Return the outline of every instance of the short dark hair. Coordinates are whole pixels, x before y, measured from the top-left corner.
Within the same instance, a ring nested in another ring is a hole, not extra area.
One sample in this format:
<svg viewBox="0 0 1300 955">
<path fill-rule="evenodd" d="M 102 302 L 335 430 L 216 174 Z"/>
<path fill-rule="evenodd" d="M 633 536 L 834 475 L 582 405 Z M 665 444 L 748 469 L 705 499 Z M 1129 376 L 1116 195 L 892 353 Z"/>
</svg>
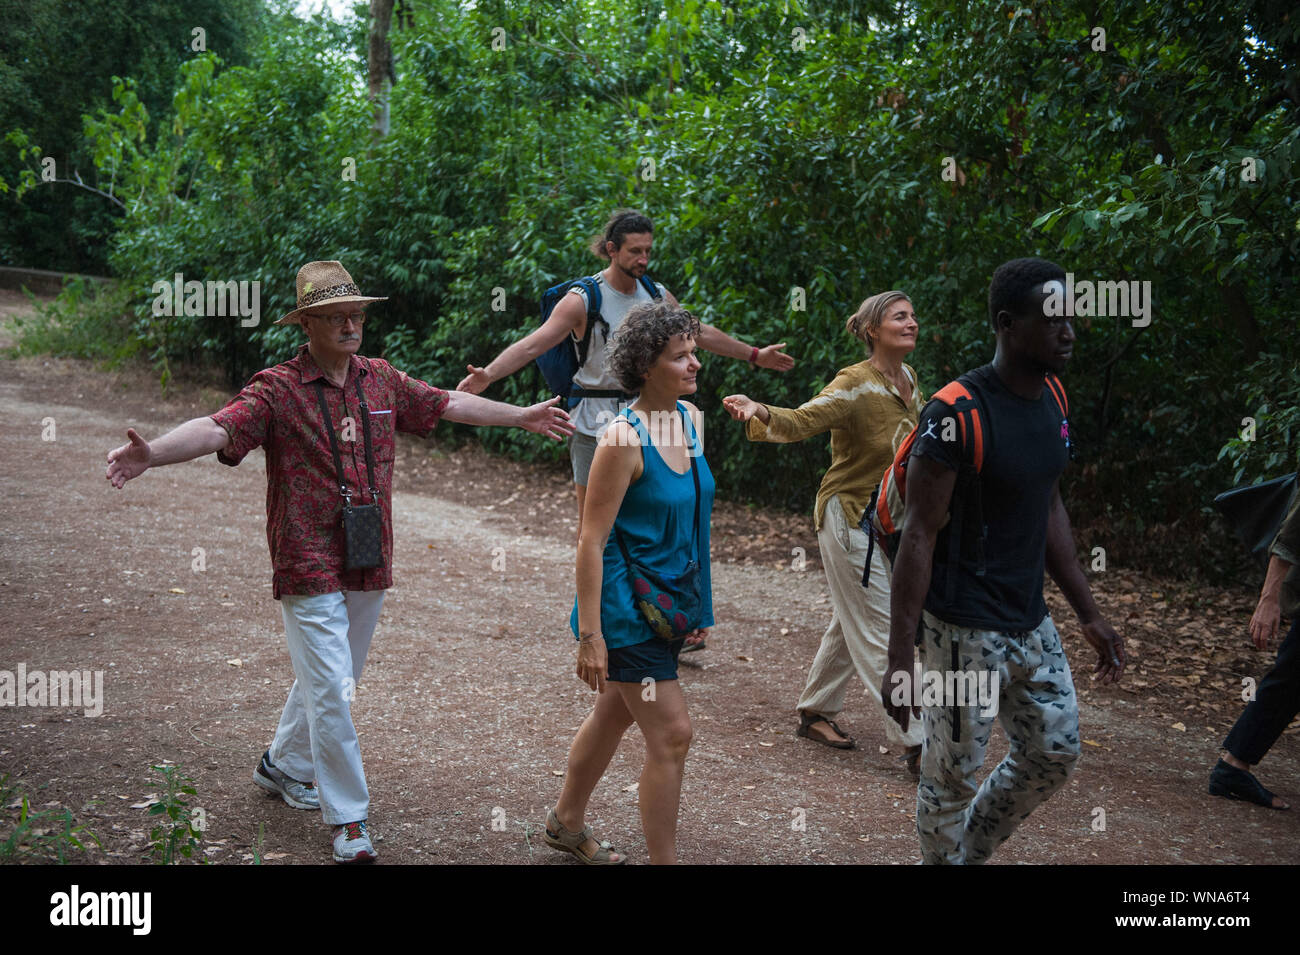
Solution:
<svg viewBox="0 0 1300 955">
<path fill-rule="evenodd" d="M 997 333 L 997 315 L 1004 310 L 1014 315 L 1024 315 L 1023 310 L 1031 293 L 1041 287 L 1043 283 L 1054 279 L 1064 281 L 1066 273 L 1058 264 L 1047 260 L 1029 257 L 1016 259 L 1005 262 L 996 269 L 990 283 L 988 295 L 988 313 L 991 326 Z"/>
<path fill-rule="evenodd" d="M 649 371 L 672 339 L 680 335 L 697 338 L 701 327 L 698 319 L 684 307 L 664 302 L 639 305 L 630 309 L 614 336 L 613 345 L 607 360 L 607 369 L 619 382 L 622 389 L 631 395 L 639 392 Z"/>
<path fill-rule="evenodd" d="M 590 240 L 590 250 L 598 257 L 604 259 L 610 258 L 606 250 L 606 243 L 613 241 L 616 250 L 621 248 L 625 236 L 629 234 L 653 233 L 653 226 L 650 219 L 636 210 L 628 209 L 619 209 L 614 211 L 601 232 Z"/>
</svg>

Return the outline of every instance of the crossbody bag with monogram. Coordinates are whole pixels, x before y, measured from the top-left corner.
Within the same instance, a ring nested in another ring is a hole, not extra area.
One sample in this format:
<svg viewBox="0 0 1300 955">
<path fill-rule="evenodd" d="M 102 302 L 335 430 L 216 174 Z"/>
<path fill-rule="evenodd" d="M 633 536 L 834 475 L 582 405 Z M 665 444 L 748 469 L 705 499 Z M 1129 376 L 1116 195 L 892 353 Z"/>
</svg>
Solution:
<svg viewBox="0 0 1300 955">
<path fill-rule="evenodd" d="M 341 495 L 343 499 L 342 522 L 345 539 L 345 569 L 365 569 L 379 567 L 382 563 L 382 515 L 378 501 L 378 491 L 374 484 L 376 471 L 372 454 L 368 407 L 358 376 L 354 380 L 359 401 L 363 426 L 364 446 L 371 503 L 353 506 L 351 499 L 352 492 L 344 479 L 344 472 L 338 445 L 323 386 L 319 378 L 314 382 L 324 422 L 329 438 Z"/>
</svg>

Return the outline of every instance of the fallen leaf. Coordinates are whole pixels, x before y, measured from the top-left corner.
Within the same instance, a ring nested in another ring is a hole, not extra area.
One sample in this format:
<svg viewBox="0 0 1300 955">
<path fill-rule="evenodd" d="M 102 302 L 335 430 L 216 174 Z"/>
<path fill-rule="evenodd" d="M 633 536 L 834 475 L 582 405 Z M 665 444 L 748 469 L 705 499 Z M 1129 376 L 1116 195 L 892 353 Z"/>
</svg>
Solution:
<svg viewBox="0 0 1300 955">
<path fill-rule="evenodd" d="M 279 852 L 262 853 L 262 860 L 275 860 L 287 857 L 287 853 Z"/>
<path fill-rule="evenodd" d="M 738 655 L 735 659 L 745 662 L 753 662 L 753 658 L 748 656 Z"/>
<path fill-rule="evenodd" d="M 187 592 L 185 590 L 178 588 L 171 588 L 168 592 L 170 593 L 183 595 Z"/>
<path fill-rule="evenodd" d="M 1086 745 L 1097 747 L 1101 747 L 1100 743 L 1090 740 L 1085 740 L 1082 742 Z"/>
<path fill-rule="evenodd" d="M 150 794 L 143 799 L 143 801 L 131 805 L 130 808 L 135 809 L 146 809 L 148 808 L 158 801 L 156 794 Z"/>
<path fill-rule="evenodd" d="M 759 745 L 765 747 L 771 747 L 775 745 L 774 743 L 770 742 L 760 742 Z"/>
<path fill-rule="evenodd" d="M 741 789 L 748 790 L 752 790 L 756 788 L 754 785 L 744 785 Z"/>
<path fill-rule="evenodd" d="M 227 664 L 236 667 L 243 667 L 243 662 L 241 658 L 233 658 L 226 661 Z"/>
<path fill-rule="evenodd" d="M 1186 732 L 1186 726 L 1181 722 L 1176 722 L 1172 724 L 1172 728 L 1181 732 Z"/>
<path fill-rule="evenodd" d="M 890 753 L 888 747 L 882 745 L 878 745 L 878 750 L 881 755 Z"/>
<path fill-rule="evenodd" d="M 639 783 L 634 783 L 622 788 L 621 792 L 627 793 L 636 792 L 638 788 Z"/>
<path fill-rule="evenodd" d="M 552 770 L 552 775 L 555 776 L 560 777 L 564 775 L 563 771 L 556 770 Z"/>
<path fill-rule="evenodd" d="M 784 636 L 790 634 L 790 629 L 784 627 L 780 629 L 780 634 Z"/>
</svg>

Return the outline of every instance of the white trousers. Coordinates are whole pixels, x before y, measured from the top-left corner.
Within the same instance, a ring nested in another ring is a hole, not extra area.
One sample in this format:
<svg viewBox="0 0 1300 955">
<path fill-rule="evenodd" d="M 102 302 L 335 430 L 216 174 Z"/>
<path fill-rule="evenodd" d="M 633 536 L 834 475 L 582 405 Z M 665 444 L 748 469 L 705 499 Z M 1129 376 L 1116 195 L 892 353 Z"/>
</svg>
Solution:
<svg viewBox="0 0 1300 955">
<path fill-rule="evenodd" d="M 909 747 L 922 744 L 923 731 L 920 720 L 911 720 L 906 733 L 884 712 L 880 689 L 887 666 L 890 618 L 890 572 L 888 560 L 878 546 L 874 551 L 868 589 L 861 584 L 869 541 L 865 533 L 847 520 L 838 495 L 827 500 L 818 538 L 834 613 L 809 671 L 806 685 L 797 708 L 833 719 L 843 709 L 849 682 L 855 671 L 882 718 L 889 744 Z"/>
<path fill-rule="evenodd" d="M 369 798 L 357 735 L 349 710 L 381 610 L 384 590 L 339 592 L 308 596 L 282 595 L 281 602 L 289 652 L 295 676 L 270 751 L 270 760 L 280 771 L 295 779 L 316 782 L 324 822 L 333 826 L 368 818 Z"/>
</svg>

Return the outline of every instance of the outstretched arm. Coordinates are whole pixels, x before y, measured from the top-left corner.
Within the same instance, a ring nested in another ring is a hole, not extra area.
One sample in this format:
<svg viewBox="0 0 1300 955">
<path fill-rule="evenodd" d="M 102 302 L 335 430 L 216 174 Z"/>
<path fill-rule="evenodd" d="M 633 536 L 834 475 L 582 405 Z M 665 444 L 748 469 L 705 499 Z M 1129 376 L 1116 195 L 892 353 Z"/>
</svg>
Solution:
<svg viewBox="0 0 1300 955">
<path fill-rule="evenodd" d="M 755 347 L 744 343 L 709 325 L 701 324 L 700 333 L 696 340 L 699 347 L 716 354 L 747 361 L 753 357 L 753 362 L 756 366 L 784 372 L 793 367 L 794 359 L 780 350 L 786 348 L 786 343 L 773 344 L 758 348 L 755 355 Z"/>
<path fill-rule="evenodd" d="M 145 441 L 134 429 L 127 428 L 129 443 L 109 452 L 105 478 L 119 490 L 127 481 L 139 476 L 150 468 L 187 461 L 225 448 L 229 441 L 229 436 L 224 428 L 210 417 L 200 417 L 188 421 L 152 442 Z"/>
<path fill-rule="evenodd" d="M 509 346 L 485 367 L 467 366 L 469 373 L 457 386 L 457 391 L 479 394 L 495 381 L 507 377 L 559 343 L 570 333 L 581 334 L 585 327 L 586 315 L 585 299 L 576 294 L 566 294 L 543 324 L 533 332 Z"/>
<path fill-rule="evenodd" d="M 1046 568 L 1063 593 L 1078 617 L 1085 639 L 1097 652 L 1098 660 L 1093 677 L 1103 683 L 1119 682 L 1126 660 L 1121 638 L 1101 615 L 1076 555 L 1071 525 L 1060 496 L 1059 482 L 1054 488 L 1048 516 L 1045 560 Z"/>
<path fill-rule="evenodd" d="M 440 418 L 450 421 L 479 426 L 496 426 L 519 427 L 534 433 L 545 435 L 555 440 L 561 440 L 572 434 L 574 430 L 567 412 L 555 406 L 561 398 L 557 397 L 525 408 L 482 398 L 469 392 L 459 391 L 447 392 L 448 402 Z"/>
</svg>

